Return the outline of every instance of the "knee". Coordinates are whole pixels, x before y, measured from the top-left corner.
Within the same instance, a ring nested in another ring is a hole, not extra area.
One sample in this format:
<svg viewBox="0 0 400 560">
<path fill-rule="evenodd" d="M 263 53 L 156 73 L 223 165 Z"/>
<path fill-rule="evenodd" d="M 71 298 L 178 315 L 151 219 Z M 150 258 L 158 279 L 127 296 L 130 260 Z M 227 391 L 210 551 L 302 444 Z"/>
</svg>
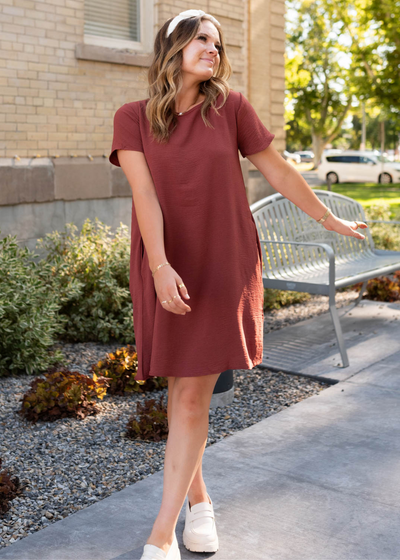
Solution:
<svg viewBox="0 0 400 560">
<path fill-rule="evenodd" d="M 207 399 L 198 388 L 187 386 L 185 387 L 177 387 L 177 391 L 174 394 L 174 407 L 179 408 L 179 415 L 183 414 L 188 418 L 197 418 L 203 415 L 206 409 L 208 412 L 209 404 Z"/>
</svg>

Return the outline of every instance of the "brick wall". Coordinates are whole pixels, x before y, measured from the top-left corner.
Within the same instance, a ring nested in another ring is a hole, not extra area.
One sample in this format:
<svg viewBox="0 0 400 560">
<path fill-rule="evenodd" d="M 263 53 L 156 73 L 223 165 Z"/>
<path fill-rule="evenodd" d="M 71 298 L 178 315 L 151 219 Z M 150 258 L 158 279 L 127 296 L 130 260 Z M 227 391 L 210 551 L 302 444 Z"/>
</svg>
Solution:
<svg viewBox="0 0 400 560">
<path fill-rule="evenodd" d="M 2 0 L 0 7 L 0 218 L 2 234 L 6 234 L 1 214 L 5 206 L 24 204 L 32 206 L 27 212 L 38 212 L 37 204 L 65 201 L 102 199 L 106 205 L 108 199 L 118 197 L 130 198 L 130 191 L 122 171 L 108 163 L 112 137 L 113 116 L 117 108 L 127 102 L 147 97 L 147 71 L 152 52 L 132 51 L 86 44 L 84 40 L 84 0 Z M 233 69 L 230 85 L 247 96 L 268 128 L 276 134 L 275 147 L 284 150 L 283 109 L 284 87 L 284 68 L 283 63 L 284 41 L 284 0 L 197 0 L 196 7 L 214 15 L 223 25 L 227 42 L 228 53 Z M 194 6 L 190 0 L 154 0 L 153 17 L 147 32 L 152 43 L 158 28 L 166 19 Z M 246 171 L 248 163 L 245 159 L 243 166 L 247 186 L 252 190 Z M 46 159 L 38 166 L 38 157 Z"/>
<path fill-rule="evenodd" d="M 0 125 L 0 157 L 28 157 L 38 154 L 42 156 L 88 156 L 98 156 L 108 152 L 112 127 L 112 118 L 116 108 L 131 99 L 140 98 L 144 92 L 141 78 L 144 68 L 76 58 L 75 47 L 83 42 L 84 10 L 83 0 L 2 0 L 1 9 L 0 76 L 1 84 Z"/>
<path fill-rule="evenodd" d="M 80 59 L 76 57 L 76 46 L 82 44 L 84 31 L 84 0 L 1 0 L 0 78 L 1 92 L 0 117 L 0 157 L 12 157 L 16 154 L 21 157 L 44 156 L 100 156 L 109 151 L 112 132 L 112 118 L 116 109 L 125 102 L 147 97 L 146 67 L 123 64 Z M 230 85 L 245 92 L 246 86 L 243 77 L 246 56 L 243 33 L 243 20 L 247 4 L 241 0 L 230 0 L 226 2 L 211 1 L 196 2 L 197 7 L 211 13 L 220 20 L 225 29 L 234 71 Z M 155 31 L 161 22 L 192 6 L 192 1 L 155 1 Z"/>
</svg>

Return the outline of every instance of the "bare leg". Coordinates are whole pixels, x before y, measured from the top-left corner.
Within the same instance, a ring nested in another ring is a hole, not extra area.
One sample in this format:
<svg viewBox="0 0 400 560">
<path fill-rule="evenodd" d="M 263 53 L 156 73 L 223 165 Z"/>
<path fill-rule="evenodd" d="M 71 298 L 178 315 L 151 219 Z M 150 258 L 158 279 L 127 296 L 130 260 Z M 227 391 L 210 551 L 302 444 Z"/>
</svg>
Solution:
<svg viewBox="0 0 400 560">
<path fill-rule="evenodd" d="M 188 492 L 188 498 L 191 506 L 198 503 L 208 501 L 207 492 L 206 486 L 203 478 L 202 469 L 202 461 L 200 464 L 195 474 L 191 485 Z M 168 413 L 168 422 L 171 423 L 172 413 L 172 400 L 173 390 L 172 388 L 174 383 L 175 377 L 168 377 L 168 403 L 167 407 Z M 203 453 L 206 446 L 204 444 Z"/>
<path fill-rule="evenodd" d="M 172 416 L 169 422 L 169 431 L 165 453 L 164 468 L 163 495 L 160 509 L 147 542 L 161 548 L 167 552 L 171 546 L 178 517 L 196 472 L 200 465 L 204 449 L 207 441 L 209 420 L 209 408 L 212 395 L 219 373 L 196 377 L 179 377 L 173 382 L 172 399 Z"/>
</svg>

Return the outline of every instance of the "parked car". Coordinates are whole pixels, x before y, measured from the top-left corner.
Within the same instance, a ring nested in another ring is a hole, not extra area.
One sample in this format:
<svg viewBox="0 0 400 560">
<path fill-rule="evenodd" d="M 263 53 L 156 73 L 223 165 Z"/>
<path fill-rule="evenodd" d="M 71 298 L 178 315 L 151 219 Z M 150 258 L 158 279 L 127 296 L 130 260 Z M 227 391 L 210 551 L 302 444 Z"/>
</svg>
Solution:
<svg viewBox="0 0 400 560">
<path fill-rule="evenodd" d="M 301 162 L 313 162 L 314 160 L 314 153 L 311 151 L 296 151 L 295 154 L 297 154 L 300 156 L 301 160 Z"/>
<path fill-rule="evenodd" d="M 321 161 L 317 172 L 319 180 L 326 180 L 330 179 L 331 183 L 348 182 L 366 182 L 385 183 L 400 182 L 400 163 L 391 162 L 385 158 L 378 156 L 370 152 L 354 151 L 347 150 L 340 153 L 324 152 L 321 157 Z"/>
<path fill-rule="evenodd" d="M 295 162 L 296 163 L 301 163 L 301 158 L 298 154 L 294 153 L 290 153 L 286 150 L 284 150 L 283 155 L 284 159 L 287 160 L 291 160 Z"/>
<path fill-rule="evenodd" d="M 396 154 L 395 150 L 391 149 L 388 149 L 386 153 L 383 155 L 386 155 L 387 159 L 392 162 L 395 162 L 396 160 Z"/>
</svg>

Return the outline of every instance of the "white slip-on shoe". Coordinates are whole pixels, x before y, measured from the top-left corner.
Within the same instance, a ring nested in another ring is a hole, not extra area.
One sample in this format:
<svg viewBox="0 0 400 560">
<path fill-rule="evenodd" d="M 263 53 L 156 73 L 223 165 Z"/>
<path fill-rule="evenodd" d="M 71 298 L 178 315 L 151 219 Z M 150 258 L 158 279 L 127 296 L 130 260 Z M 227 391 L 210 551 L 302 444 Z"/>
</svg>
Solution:
<svg viewBox="0 0 400 560">
<path fill-rule="evenodd" d="M 188 550 L 194 552 L 215 552 L 219 549 L 219 544 L 212 501 L 208 494 L 207 495 L 211 503 L 203 502 L 194 505 L 190 507 L 188 497 L 186 504 L 186 512 L 185 527 L 183 533 L 183 543 Z"/>
<path fill-rule="evenodd" d="M 167 553 L 160 548 L 154 545 L 150 544 L 145 544 L 142 556 L 140 560 L 181 560 L 180 552 L 176 536 L 174 533 L 174 538 L 172 543 Z"/>
</svg>

